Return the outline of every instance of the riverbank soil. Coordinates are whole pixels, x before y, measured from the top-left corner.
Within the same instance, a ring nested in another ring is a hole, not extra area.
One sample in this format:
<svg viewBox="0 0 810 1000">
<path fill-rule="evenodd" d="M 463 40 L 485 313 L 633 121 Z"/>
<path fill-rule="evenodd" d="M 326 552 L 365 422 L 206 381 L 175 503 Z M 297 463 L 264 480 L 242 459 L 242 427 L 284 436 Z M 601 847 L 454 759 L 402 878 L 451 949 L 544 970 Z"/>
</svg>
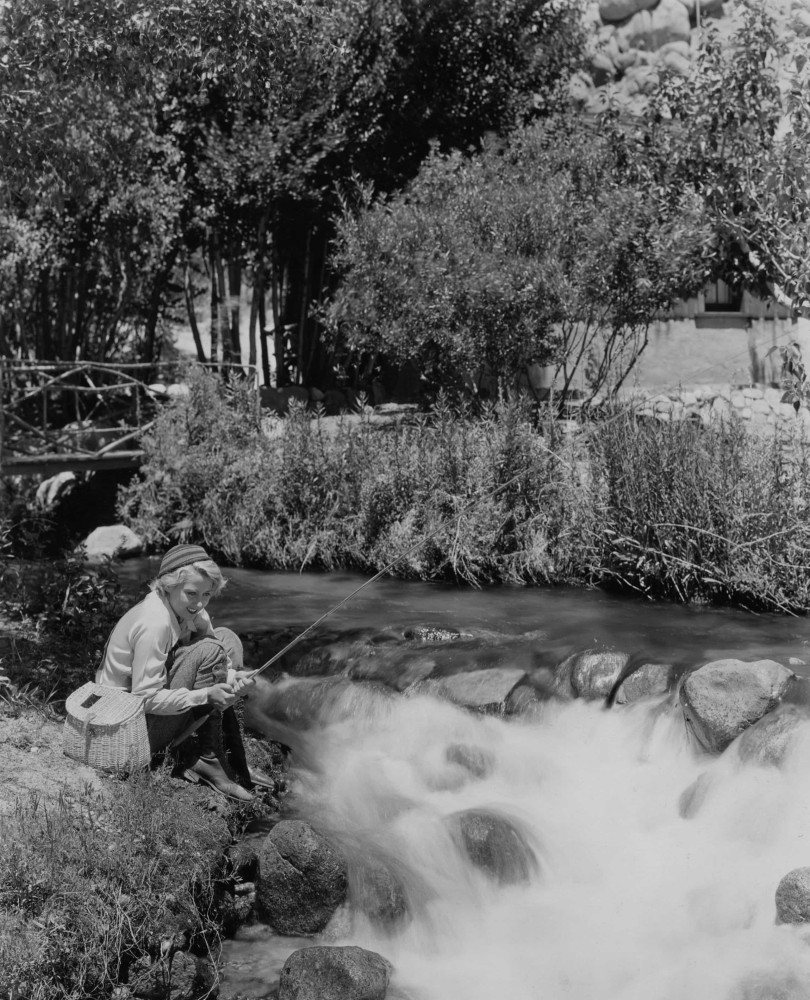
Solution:
<svg viewBox="0 0 810 1000">
<path fill-rule="evenodd" d="M 79 764 L 65 756 L 62 749 L 62 720 L 47 717 L 43 711 L 32 709 L 4 713 L 0 707 L 0 816 L 12 813 L 18 800 L 30 795 L 43 796 L 57 796 L 61 793 L 77 794 L 88 790 L 101 795 L 111 786 L 112 779 L 106 778 L 93 768 Z"/>
</svg>

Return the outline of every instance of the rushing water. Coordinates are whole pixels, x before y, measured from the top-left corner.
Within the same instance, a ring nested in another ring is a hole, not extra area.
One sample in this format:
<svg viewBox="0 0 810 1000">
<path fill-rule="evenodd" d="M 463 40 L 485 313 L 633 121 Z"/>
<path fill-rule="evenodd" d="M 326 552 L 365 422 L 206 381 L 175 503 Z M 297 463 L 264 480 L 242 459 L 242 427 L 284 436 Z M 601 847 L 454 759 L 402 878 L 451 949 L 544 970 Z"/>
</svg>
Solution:
<svg viewBox="0 0 810 1000">
<path fill-rule="evenodd" d="M 385 863 L 402 884 L 412 919 L 388 931 L 353 912 L 330 930 L 328 944 L 358 944 L 382 953 L 396 968 L 388 996 L 427 1000 L 562 1000 L 806 1000 L 810 995 L 810 931 L 775 923 L 774 891 L 788 870 L 810 865 L 810 728 L 805 724 L 780 768 L 739 764 L 731 754 L 711 759 L 697 754 L 687 737 L 678 707 L 663 698 L 609 711 L 594 703 L 546 701 L 522 719 L 478 716 L 426 695 L 391 697 L 368 685 L 356 685 L 295 734 L 291 791 L 286 802 L 291 814 L 310 821 L 345 853 L 352 873 L 371 856 Z M 354 657 L 373 657 L 397 671 L 412 657 L 427 656 L 438 674 L 491 665 L 551 666 L 572 649 L 611 647 L 663 660 L 695 663 L 720 657 L 805 659 L 809 631 L 802 620 L 638 603 L 594 593 L 504 589 L 475 592 L 384 580 L 366 591 L 331 623 L 324 641 L 344 648 L 341 670 L 350 667 Z M 213 610 L 217 621 L 254 634 L 254 656 L 280 645 L 257 633 L 302 628 L 361 582 L 349 576 L 292 576 L 233 571 L 233 584 Z M 470 865 L 450 833 L 447 817 L 470 808 L 490 810 L 522 831 L 539 864 L 528 883 L 500 885 Z M 246 929 L 226 947 L 226 989 L 258 997 L 271 995 L 287 955 L 314 941 L 277 937 L 261 926 Z M 403 636 L 409 626 L 428 623 L 458 628 L 472 637 L 448 645 L 416 644 Z M 709 776 L 707 797 L 689 819 L 679 807 L 683 793 L 702 773 Z M 461 745 L 487 763 L 478 776 L 457 762 L 448 749 Z M 141 563 L 128 570 L 130 583 L 145 572 Z"/>
</svg>

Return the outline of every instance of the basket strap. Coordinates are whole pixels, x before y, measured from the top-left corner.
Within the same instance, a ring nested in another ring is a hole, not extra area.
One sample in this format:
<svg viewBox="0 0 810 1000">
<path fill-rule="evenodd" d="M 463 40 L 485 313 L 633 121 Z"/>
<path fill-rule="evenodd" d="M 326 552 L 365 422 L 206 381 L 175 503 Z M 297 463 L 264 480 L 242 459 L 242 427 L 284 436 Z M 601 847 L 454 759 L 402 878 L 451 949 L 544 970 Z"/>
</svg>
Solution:
<svg viewBox="0 0 810 1000">
<path fill-rule="evenodd" d="M 92 733 L 92 722 L 94 721 L 96 713 L 95 709 L 91 708 L 87 713 L 83 721 L 82 726 L 81 733 L 85 748 L 85 754 L 89 754 L 89 746 Z"/>
</svg>

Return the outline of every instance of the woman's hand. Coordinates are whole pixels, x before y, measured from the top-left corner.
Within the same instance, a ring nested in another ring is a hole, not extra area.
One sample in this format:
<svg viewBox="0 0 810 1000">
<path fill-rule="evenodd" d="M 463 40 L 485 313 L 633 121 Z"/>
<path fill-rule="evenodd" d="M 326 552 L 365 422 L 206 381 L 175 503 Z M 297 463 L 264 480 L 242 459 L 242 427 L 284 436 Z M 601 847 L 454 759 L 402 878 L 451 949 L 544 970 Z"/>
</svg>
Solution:
<svg viewBox="0 0 810 1000">
<path fill-rule="evenodd" d="M 235 694 L 242 694 L 244 690 L 252 686 L 255 679 L 251 676 L 252 671 L 246 670 L 235 671 L 234 679 L 232 685 Z"/>
<path fill-rule="evenodd" d="M 223 709 L 231 707 L 234 703 L 236 699 L 235 686 L 227 683 L 217 683 L 207 688 L 207 704 L 218 709 Z"/>
</svg>

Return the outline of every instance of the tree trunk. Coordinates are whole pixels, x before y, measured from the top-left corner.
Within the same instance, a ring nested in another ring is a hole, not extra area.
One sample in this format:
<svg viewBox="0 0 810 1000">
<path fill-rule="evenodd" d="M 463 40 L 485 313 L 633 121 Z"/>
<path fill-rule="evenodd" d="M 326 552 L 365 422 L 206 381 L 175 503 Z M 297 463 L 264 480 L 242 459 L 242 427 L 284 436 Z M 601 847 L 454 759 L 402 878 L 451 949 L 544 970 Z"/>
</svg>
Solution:
<svg viewBox="0 0 810 1000">
<path fill-rule="evenodd" d="M 225 274 L 225 269 L 218 238 L 215 233 L 214 273 L 218 291 L 218 305 L 217 314 L 219 339 L 222 345 L 222 358 L 224 365 L 232 362 L 232 352 L 228 327 L 227 306 L 228 295 Z"/>
<path fill-rule="evenodd" d="M 184 263 L 184 294 L 188 318 L 194 342 L 197 355 L 197 360 L 202 363 L 206 363 L 206 358 L 196 317 L 193 298 L 193 288 L 190 264 L 188 257 L 186 257 Z"/>
<path fill-rule="evenodd" d="M 270 386 L 271 382 L 267 340 L 265 296 L 263 287 L 258 304 L 260 339 L 262 369 L 264 384 Z"/>
<path fill-rule="evenodd" d="M 214 238 L 212 234 L 209 244 L 209 269 L 210 291 L 210 359 L 215 365 L 219 359 L 219 346 L 218 341 L 219 319 L 218 310 L 219 302 L 217 272 L 216 267 Z"/>
<path fill-rule="evenodd" d="M 276 361 L 276 386 L 286 386 L 288 382 L 284 354 L 284 344 L 281 309 L 281 305 L 283 286 L 283 270 L 279 261 L 277 253 L 274 246 L 272 259 L 271 290 L 271 303 L 273 318 L 274 350 Z"/>
<path fill-rule="evenodd" d="M 228 281 L 231 353 L 236 363 L 241 364 L 240 310 L 241 302 L 241 283 L 242 269 L 239 261 L 231 259 L 228 268 Z"/>
</svg>

